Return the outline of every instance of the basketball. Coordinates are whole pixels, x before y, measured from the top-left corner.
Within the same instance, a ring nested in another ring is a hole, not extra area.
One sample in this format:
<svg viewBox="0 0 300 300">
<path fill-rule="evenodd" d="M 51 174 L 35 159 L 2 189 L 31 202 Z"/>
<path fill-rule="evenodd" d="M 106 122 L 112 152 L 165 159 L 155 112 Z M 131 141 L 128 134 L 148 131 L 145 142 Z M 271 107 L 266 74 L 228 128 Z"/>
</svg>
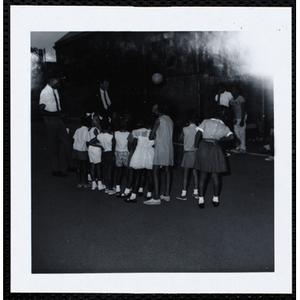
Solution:
<svg viewBox="0 0 300 300">
<path fill-rule="evenodd" d="M 152 82 L 155 84 L 159 84 L 163 81 L 163 77 L 160 73 L 156 73 L 154 74 L 153 74 L 152 78 Z"/>
</svg>

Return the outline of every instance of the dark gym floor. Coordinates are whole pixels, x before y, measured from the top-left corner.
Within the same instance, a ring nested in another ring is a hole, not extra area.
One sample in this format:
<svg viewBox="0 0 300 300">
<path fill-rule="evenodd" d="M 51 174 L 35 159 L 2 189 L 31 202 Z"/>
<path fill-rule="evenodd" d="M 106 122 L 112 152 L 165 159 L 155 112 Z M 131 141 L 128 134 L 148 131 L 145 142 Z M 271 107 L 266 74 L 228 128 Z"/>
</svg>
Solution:
<svg viewBox="0 0 300 300">
<path fill-rule="evenodd" d="M 188 201 L 179 201 L 174 197 L 181 192 L 182 170 L 179 166 L 173 170 L 173 182 L 170 202 L 163 202 L 158 206 L 147 206 L 142 203 L 144 197 L 138 198 L 138 203 L 127 203 L 115 196 L 109 196 L 102 191 L 87 189 L 77 189 L 76 174 L 71 172 L 67 178 L 52 177 L 49 157 L 47 151 L 47 138 L 44 123 L 36 121 L 32 123 L 32 273 L 103 273 L 126 272 L 274 272 L 274 164 L 265 160 L 264 156 L 256 155 L 259 145 L 255 144 L 247 144 L 249 153 L 243 154 L 231 154 L 228 160 L 232 174 L 223 177 L 223 187 L 220 200 L 220 206 L 216 208 L 212 206 L 212 182 L 207 188 L 205 209 L 200 210 L 197 205 L 197 200 L 191 197 L 192 185 L 189 189 Z M 178 160 L 181 161 L 181 146 L 177 146 Z"/>
</svg>

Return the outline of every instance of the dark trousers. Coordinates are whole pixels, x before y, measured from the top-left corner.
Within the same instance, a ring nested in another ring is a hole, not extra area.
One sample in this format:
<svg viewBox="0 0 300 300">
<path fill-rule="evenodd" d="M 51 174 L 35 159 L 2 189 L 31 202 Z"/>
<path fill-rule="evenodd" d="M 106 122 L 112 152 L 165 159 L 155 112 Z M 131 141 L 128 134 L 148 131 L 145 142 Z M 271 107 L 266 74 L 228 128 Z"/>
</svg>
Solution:
<svg viewBox="0 0 300 300">
<path fill-rule="evenodd" d="M 66 128 L 64 124 L 59 116 L 44 116 L 43 118 L 46 126 L 48 138 L 49 147 L 51 159 L 52 171 L 60 171 L 66 173 L 68 166 L 73 166 L 72 157 L 72 143 L 70 138 L 67 133 Z"/>
</svg>

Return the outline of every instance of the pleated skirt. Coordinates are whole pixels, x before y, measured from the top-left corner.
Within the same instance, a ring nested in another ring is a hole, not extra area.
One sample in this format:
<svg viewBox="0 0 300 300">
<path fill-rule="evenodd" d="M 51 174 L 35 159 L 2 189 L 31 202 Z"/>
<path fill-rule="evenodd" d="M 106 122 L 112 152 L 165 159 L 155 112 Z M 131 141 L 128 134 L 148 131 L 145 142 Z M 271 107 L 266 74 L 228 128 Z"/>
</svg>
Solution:
<svg viewBox="0 0 300 300">
<path fill-rule="evenodd" d="M 201 171 L 209 173 L 220 173 L 227 172 L 227 167 L 224 155 L 220 146 L 213 143 L 202 140 L 199 145 L 199 148 L 196 153 L 194 168 Z"/>
</svg>

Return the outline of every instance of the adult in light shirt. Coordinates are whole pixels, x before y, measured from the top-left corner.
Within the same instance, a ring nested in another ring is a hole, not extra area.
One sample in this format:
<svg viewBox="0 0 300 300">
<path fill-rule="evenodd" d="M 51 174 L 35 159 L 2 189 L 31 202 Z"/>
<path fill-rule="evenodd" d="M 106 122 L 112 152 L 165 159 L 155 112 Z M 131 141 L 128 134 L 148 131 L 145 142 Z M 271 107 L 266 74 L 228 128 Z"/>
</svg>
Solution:
<svg viewBox="0 0 300 300">
<path fill-rule="evenodd" d="M 232 152 L 239 153 L 245 153 L 246 151 L 246 123 L 247 117 L 246 106 L 246 102 L 244 97 L 240 95 L 240 88 L 236 86 L 234 86 L 232 90 L 233 96 L 234 96 L 232 100 L 230 102 L 230 106 L 232 107 L 234 115 L 234 130 L 236 137 L 236 149 L 232 150 Z"/>
<path fill-rule="evenodd" d="M 233 99 L 233 95 L 230 92 L 226 91 L 225 85 L 223 84 L 219 84 L 218 89 L 218 93 L 215 97 L 215 101 L 217 101 L 219 106 L 220 105 L 221 105 L 229 107 L 229 102 Z"/>
<path fill-rule="evenodd" d="M 65 114 L 61 112 L 61 106 L 59 94 L 57 90 L 59 86 L 59 79 L 54 77 L 49 79 L 47 84 L 43 90 L 41 91 L 39 103 L 39 112 L 43 115 L 43 119 L 46 126 L 47 133 L 50 153 L 52 170 L 52 175 L 59 177 L 65 177 L 68 175 L 67 172 L 74 172 L 75 170 L 73 165 L 72 154 L 72 142 L 69 136 L 68 136 L 66 128 L 62 120 Z M 66 156 L 67 161 L 64 160 Z"/>
</svg>

